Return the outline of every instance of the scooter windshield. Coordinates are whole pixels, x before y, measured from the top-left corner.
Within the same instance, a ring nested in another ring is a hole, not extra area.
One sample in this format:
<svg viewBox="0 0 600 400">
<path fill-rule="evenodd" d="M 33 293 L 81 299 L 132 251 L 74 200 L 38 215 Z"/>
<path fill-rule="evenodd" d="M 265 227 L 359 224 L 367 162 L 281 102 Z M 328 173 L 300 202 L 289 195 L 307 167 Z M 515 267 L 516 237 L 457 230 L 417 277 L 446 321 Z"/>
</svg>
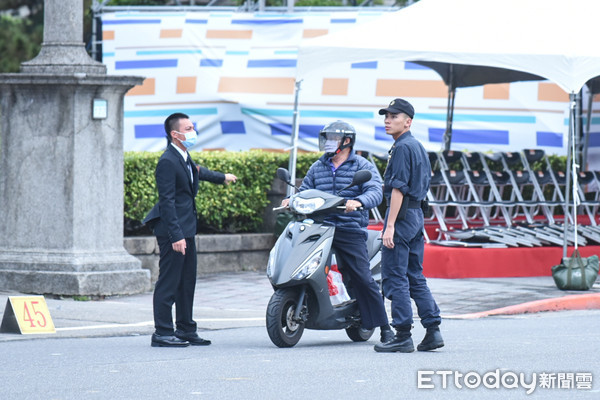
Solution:
<svg viewBox="0 0 600 400">
<path fill-rule="evenodd" d="M 318 209 L 325 203 L 324 199 L 320 197 L 304 198 L 299 197 L 295 197 L 292 201 L 291 205 L 292 209 L 299 213 L 304 214 L 310 214 L 314 212 Z"/>
</svg>

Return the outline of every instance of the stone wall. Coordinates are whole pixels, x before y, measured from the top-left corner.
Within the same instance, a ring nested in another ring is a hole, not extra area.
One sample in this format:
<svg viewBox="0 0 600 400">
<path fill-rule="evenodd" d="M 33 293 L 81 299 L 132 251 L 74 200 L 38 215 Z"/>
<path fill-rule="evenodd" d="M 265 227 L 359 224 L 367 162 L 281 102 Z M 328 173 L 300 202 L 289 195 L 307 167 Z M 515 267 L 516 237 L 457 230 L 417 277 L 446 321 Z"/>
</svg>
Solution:
<svg viewBox="0 0 600 400">
<path fill-rule="evenodd" d="M 253 234 L 196 235 L 196 245 L 198 256 L 198 276 L 217 273 L 245 271 L 265 271 L 268 260 L 269 253 L 276 239 L 272 233 L 255 233 Z M 141 267 L 150 271 L 153 286 L 158 277 L 159 251 L 156 238 L 152 237 L 124 237 L 124 248 L 143 263 Z"/>
</svg>

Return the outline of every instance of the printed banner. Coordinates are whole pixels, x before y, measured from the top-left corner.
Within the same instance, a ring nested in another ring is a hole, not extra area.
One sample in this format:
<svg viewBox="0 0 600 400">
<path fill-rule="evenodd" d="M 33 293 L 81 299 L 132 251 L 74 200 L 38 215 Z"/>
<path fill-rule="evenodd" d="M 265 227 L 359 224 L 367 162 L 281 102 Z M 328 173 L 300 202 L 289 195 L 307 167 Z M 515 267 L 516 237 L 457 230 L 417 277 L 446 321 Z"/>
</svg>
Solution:
<svg viewBox="0 0 600 400">
<path fill-rule="evenodd" d="M 125 99 L 124 128 L 124 150 L 160 151 L 166 146 L 163 120 L 174 111 L 189 114 L 199 132 L 198 144 L 192 150 L 212 149 L 243 150 L 258 148 L 283 150 L 290 148 L 294 109 L 298 47 L 302 40 L 344 29 L 380 16 L 382 11 L 360 11 L 352 12 L 264 13 L 206 12 L 118 12 L 102 14 L 103 60 L 110 74 L 144 76 L 143 84 L 130 90 Z M 299 148 L 307 151 L 318 150 L 317 134 L 324 125 L 339 119 L 351 123 L 358 132 L 356 149 L 383 154 L 389 149 L 392 140 L 385 132 L 382 117 L 377 112 L 397 96 L 410 100 L 416 111 L 411 131 L 430 151 L 440 150 L 446 125 L 447 88 L 437 73 L 430 69 L 410 62 L 373 60 L 349 64 L 343 69 L 324 66 L 318 72 L 300 82 L 298 96 Z M 492 151 L 516 151 L 527 148 L 540 148 L 551 154 L 566 154 L 569 107 L 568 95 L 552 82 L 542 81 L 487 85 L 471 88 L 459 88 L 456 94 L 452 143 L 453 150 Z M 591 120 L 589 160 L 600 166 L 600 118 L 594 116 Z M 584 127 L 586 113 L 584 100 Z"/>
</svg>

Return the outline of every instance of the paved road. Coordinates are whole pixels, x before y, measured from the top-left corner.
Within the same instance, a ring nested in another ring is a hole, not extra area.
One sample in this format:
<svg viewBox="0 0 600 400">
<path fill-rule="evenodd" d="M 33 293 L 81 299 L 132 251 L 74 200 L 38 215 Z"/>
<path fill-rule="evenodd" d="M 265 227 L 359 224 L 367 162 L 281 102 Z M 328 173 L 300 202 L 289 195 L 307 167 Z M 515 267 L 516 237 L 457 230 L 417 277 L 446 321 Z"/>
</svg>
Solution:
<svg viewBox="0 0 600 400">
<path fill-rule="evenodd" d="M 111 400 L 115 399 L 142 400 L 187 399 L 235 400 L 308 399 L 314 400 L 363 399 L 445 399 L 600 399 L 600 366 L 598 362 L 600 351 L 597 329 L 600 324 L 600 310 L 591 310 L 494 317 L 471 320 L 448 319 L 442 323 L 446 346 L 434 352 L 404 354 L 376 353 L 372 347 L 376 339 L 361 343 L 352 343 L 342 331 L 306 331 L 298 345 L 290 349 L 278 349 L 270 341 L 264 327 L 249 327 L 201 332 L 214 342 L 210 347 L 152 348 L 146 335 L 86 338 L 42 338 L 0 343 L 0 400 Z M 476 381 L 488 373 L 498 374 L 498 388 L 487 388 Z M 575 373 L 583 381 L 592 378 L 591 389 L 575 388 Z M 529 389 L 523 385 L 510 383 L 511 374 L 523 374 Z M 553 378 L 553 388 L 541 388 L 542 374 Z M 415 341 L 420 340 L 425 331 L 418 324 L 414 330 Z M 571 388 L 558 389 L 559 373 L 564 375 L 560 382 L 572 384 Z M 465 378 L 467 374 L 473 379 L 472 388 L 466 387 Z M 445 388 L 441 376 L 450 372 Z M 422 375 L 421 384 L 431 388 L 419 388 L 419 370 Z M 531 388 L 534 373 L 536 381 Z"/>
<path fill-rule="evenodd" d="M 49 297 L 45 298 L 58 333 L 47 335 L 27 335 L 0 333 L 0 341 L 36 339 L 47 336 L 58 337 L 76 337 L 109 336 L 132 334 L 151 334 L 153 330 L 152 313 L 152 292 L 129 296 L 116 296 L 94 301 L 75 301 L 69 298 L 59 299 Z M 447 319 L 466 314 L 480 312 L 537 300 L 563 298 L 572 295 L 600 295 L 600 281 L 588 292 L 562 291 L 557 289 L 551 277 L 529 278 L 432 279 L 427 280 L 442 311 L 442 316 Z M 237 273 L 212 275 L 198 279 L 195 302 L 195 317 L 200 330 L 263 326 L 267 303 L 273 291 L 264 272 L 241 272 Z M 23 295 L 19 293 L 0 293 L 0 319 L 4 312 L 8 295 Z"/>
</svg>

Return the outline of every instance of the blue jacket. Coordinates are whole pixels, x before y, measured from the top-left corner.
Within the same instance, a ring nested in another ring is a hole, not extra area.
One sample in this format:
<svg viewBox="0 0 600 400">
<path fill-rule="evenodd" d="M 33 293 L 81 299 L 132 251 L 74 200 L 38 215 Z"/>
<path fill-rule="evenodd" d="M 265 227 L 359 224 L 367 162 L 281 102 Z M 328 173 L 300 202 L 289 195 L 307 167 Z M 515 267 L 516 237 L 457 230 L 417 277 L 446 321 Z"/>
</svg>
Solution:
<svg viewBox="0 0 600 400">
<path fill-rule="evenodd" d="M 371 171 L 373 179 L 361 185 L 354 186 L 342 191 L 338 195 L 348 200 L 357 200 L 363 204 L 364 210 L 328 216 L 325 221 L 334 225 L 339 229 L 345 230 L 366 229 L 369 222 L 369 210 L 379 205 L 383 199 L 382 184 L 378 171 L 375 166 L 363 157 L 358 155 L 352 150 L 347 160 L 333 172 L 330 158 L 324 155 L 311 166 L 303 180 L 299 190 L 316 189 L 335 194 L 341 189 L 350 184 L 354 175 L 357 171 L 365 169 Z"/>
</svg>

